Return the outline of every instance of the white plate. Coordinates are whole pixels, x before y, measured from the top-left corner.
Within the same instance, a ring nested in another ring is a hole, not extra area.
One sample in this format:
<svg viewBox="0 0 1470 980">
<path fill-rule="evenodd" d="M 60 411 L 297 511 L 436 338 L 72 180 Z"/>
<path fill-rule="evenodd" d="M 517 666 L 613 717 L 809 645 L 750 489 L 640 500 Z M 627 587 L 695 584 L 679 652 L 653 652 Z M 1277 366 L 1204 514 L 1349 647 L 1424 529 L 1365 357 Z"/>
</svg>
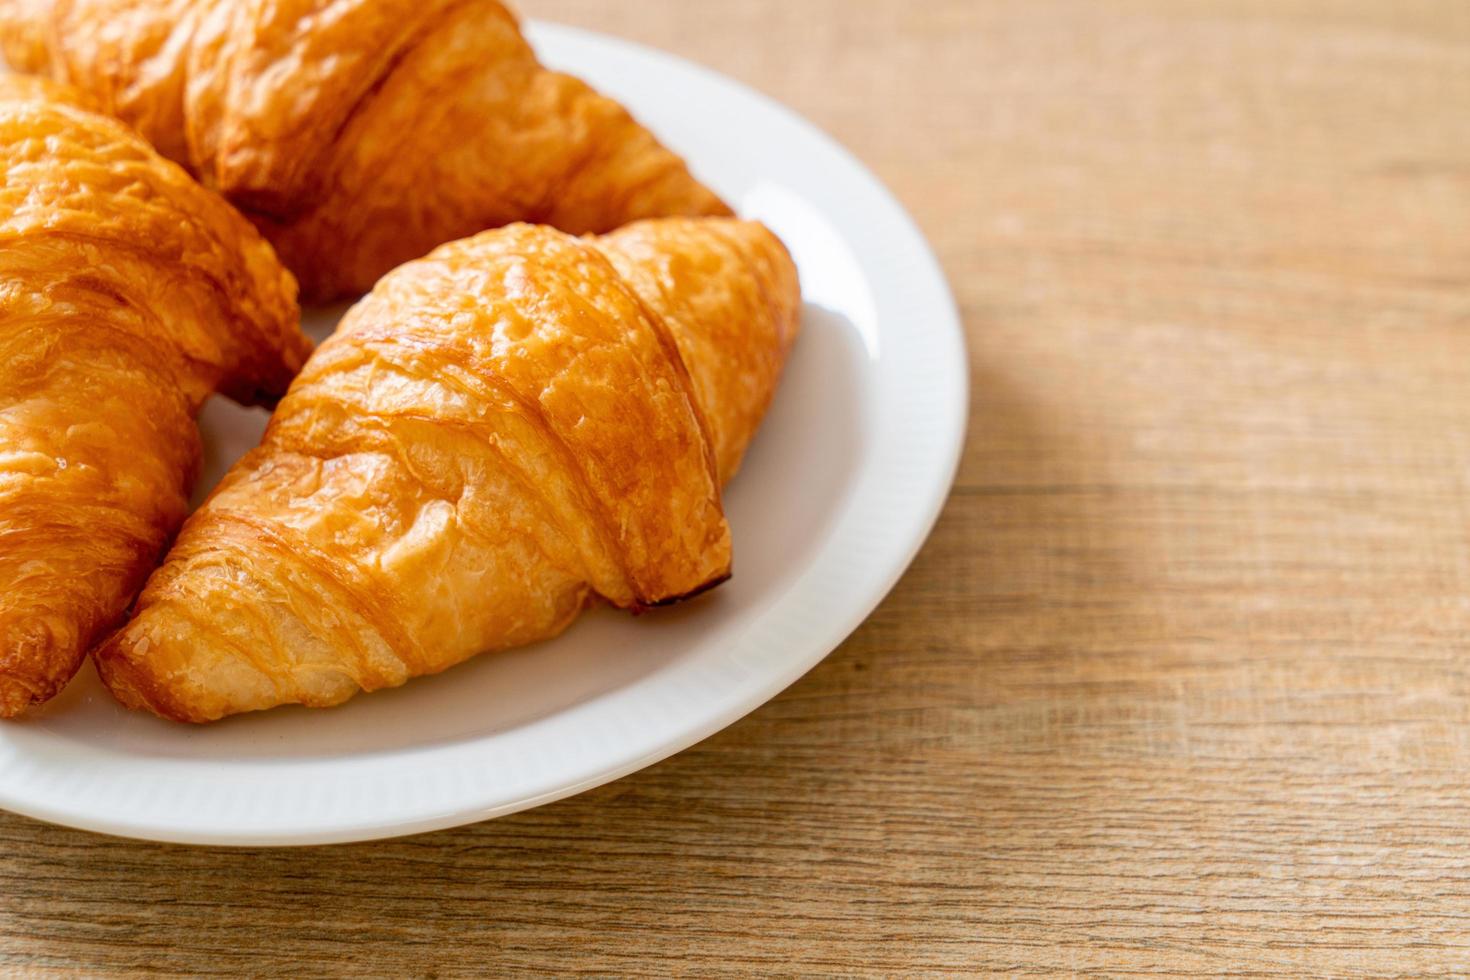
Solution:
<svg viewBox="0 0 1470 980">
<path fill-rule="evenodd" d="M 958 317 L 940 270 L 917 229 L 879 182 L 836 143 L 779 105 L 719 75 L 653 50 L 562 27 L 534 25 L 530 35 L 547 62 L 577 74 L 626 104 L 744 214 L 764 220 L 786 241 L 800 268 L 805 302 L 802 331 L 775 403 L 725 501 L 735 541 L 735 576 L 729 583 L 695 600 L 637 618 L 603 610 L 590 613 L 557 641 L 477 659 L 441 675 L 325 711 L 290 708 L 193 729 L 121 710 L 102 690 L 89 666 L 54 703 L 28 720 L 0 726 L 0 807 L 59 823 L 133 837 L 192 843 L 247 845 L 341 842 L 412 833 L 472 822 L 549 802 L 635 771 L 707 737 L 768 700 L 812 667 L 859 625 L 897 580 L 931 527 L 954 476 L 966 417 L 966 359 Z M 265 417 L 216 400 L 204 411 L 208 484 L 258 438 Z"/>
</svg>

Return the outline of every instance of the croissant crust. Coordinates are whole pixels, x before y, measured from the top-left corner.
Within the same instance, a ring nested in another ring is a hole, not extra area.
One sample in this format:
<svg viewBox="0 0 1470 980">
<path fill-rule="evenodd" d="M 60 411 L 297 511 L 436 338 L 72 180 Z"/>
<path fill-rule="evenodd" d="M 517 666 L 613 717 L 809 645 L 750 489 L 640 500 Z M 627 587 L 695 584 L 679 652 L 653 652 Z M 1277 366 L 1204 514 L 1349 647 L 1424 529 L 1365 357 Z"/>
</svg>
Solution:
<svg viewBox="0 0 1470 980">
<path fill-rule="evenodd" d="M 86 110 L 88 96 L 38 79 L 0 78 L 0 406 L 0 717 L 52 697 L 73 675 L 88 648 L 120 618 L 183 516 L 201 451 L 194 416 L 204 399 L 218 388 L 247 403 L 268 403 L 281 394 L 310 351 L 297 326 L 294 282 L 250 224 L 118 122 Z"/>
<path fill-rule="evenodd" d="M 799 292 L 794 267 L 778 240 L 760 225 L 720 218 L 643 221 L 602 238 L 578 239 L 544 227 L 518 225 L 449 244 L 385 277 L 312 357 L 282 402 L 260 446 L 245 457 L 192 518 L 143 593 L 134 619 L 97 652 L 103 679 L 124 703 L 190 722 L 292 702 L 320 706 L 451 666 L 476 653 L 554 637 L 594 596 L 633 611 L 702 591 L 730 575 L 732 544 L 719 497 L 766 409 L 796 330 Z"/>
<path fill-rule="evenodd" d="M 574 78 L 541 67 L 512 15 L 497 0 L 282 0 L 266 4 L 229 0 L 0 0 L 0 42 L 11 65 L 77 85 L 242 209 L 271 240 L 311 301 L 364 292 L 383 273 L 440 243 L 517 220 L 544 222 L 574 233 L 603 232 L 644 216 L 729 214 L 726 207 L 622 108 Z"/>
</svg>

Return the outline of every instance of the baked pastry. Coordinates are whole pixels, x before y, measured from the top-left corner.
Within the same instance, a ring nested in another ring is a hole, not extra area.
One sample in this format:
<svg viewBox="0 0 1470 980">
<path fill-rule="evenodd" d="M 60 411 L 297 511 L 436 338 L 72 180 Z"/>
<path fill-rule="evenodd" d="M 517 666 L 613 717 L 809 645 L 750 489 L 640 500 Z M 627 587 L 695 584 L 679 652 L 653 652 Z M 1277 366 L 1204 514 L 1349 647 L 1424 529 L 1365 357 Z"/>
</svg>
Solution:
<svg viewBox="0 0 1470 980">
<path fill-rule="evenodd" d="M 364 292 L 387 270 L 444 242 L 518 220 L 547 223 L 573 233 L 604 232 L 645 216 L 729 214 L 727 208 L 623 109 L 576 79 L 542 68 L 509 11 L 495 0 L 289 0 L 253 4 L 234 0 L 0 0 L 0 38 L 11 65 L 80 86 L 248 214 L 301 281 L 304 298 L 315 301 Z"/>
<path fill-rule="evenodd" d="M 0 715 L 10 716 L 55 694 L 73 675 L 89 647 L 120 619 L 183 516 L 201 452 L 194 414 L 216 388 L 246 403 L 266 403 L 283 393 L 311 347 L 297 325 L 294 282 L 250 224 L 116 120 L 79 108 L 85 96 L 39 80 L 0 77 L 0 472 Z"/>
<path fill-rule="evenodd" d="M 542 226 L 515 225 L 449 244 L 387 275 L 315 353 L 281 403 L 259 447 L 244 456 L 190 521 L 140 597 L 134 618 L 95 653 L 102 679 L 122 703 L 174 719 L 198 722 L 289 703 L 324 706 L 449 667 L 479 652 L 547 639 L 565 629 L 593 595 L 634 612 L 718 585 L 730 572 L 731 545 L 720 496 L 769 402 L 798 323 L 799 291 L 795 270 L 781 243 L 761 225 L 727 219 L 667 219 L 638 223 L 602 238 L 579 239 Z"/>
</svg>

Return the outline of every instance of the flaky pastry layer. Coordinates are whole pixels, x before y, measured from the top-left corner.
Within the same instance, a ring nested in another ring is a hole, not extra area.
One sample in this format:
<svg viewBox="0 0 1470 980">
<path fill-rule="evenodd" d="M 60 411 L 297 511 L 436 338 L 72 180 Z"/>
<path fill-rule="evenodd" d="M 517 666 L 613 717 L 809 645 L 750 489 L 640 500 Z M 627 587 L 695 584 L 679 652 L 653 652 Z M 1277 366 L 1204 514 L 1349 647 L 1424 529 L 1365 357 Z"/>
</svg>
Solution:
<svg viewBox="0 0 1470 980">
<path fill-rule="evenodd" d="M 693 594 L 721 582 L 731 571 L 731 540 L 719 500 L 772 396 L 799 321 L 799 286 L 787 251 L 763 225 L 729 219 L 670 219 L 638 223 L 605 237 L 579 239 L 542 226 L 517 225 L 452 243 L 386 276 L 310 359 L 277 411 L 260 446 L 243 459 L 187 525 L 140 597 L 136 616 L 96 654 L 103 678 L 121 702 L 179 720 L 199 721 L 291 703 L 324 706 L 452 666 L 475 654 L 553 637 L 573 620 L 592 595 L 633 611 Z"/>
<path fill-rule="evenodd" d="M 119 122 L 84 109 L 88 96 L 37 79 L 0 78 L 0 392 L 0 716 L 9 716 L 54 695 L 74 673 L 89 647 L 121 617 L 183 517 L 201 451 L 194 417 L 205 398 L 218 388 L 247 403 L 269 403 L 284 392 L 311 346 L 298 329 L 294 282 L 250 224 Z"/>
<path fill-rule="evenodd" d="M 279 0 L 267 4 L 233 0 L 0 0 L 0 48 L 17 69 L 46 74 L 84 90 L 245 212 L 271 240 L 311 301 L 362 293 L 387 270 L 449 240 L 519 220 L 546 223 L 574 233 L 604 232 L 636 219 L 656 216 L 729 214 L 727 208 L 620 106 L 569 76 L 542 68 L 512 15 L 497 0 Z"/>
</svg>

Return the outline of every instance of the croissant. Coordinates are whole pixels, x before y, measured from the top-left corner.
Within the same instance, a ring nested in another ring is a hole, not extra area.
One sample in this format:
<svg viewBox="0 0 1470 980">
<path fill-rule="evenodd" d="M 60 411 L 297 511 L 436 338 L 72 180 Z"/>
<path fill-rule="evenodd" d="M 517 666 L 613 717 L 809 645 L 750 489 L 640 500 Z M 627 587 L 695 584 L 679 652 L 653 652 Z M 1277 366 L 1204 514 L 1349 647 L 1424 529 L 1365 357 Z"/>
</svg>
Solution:
<svg viewBox="0 0 1470 980">
<path fill-rule="evenodd" d="M 280 0 L 268 4 L 234 0 L 0 0 L 0 37 L 12 66 L 79 85 L 245 212 L 269 238 L 312 302 L 364 292 L 385 272 L 441 243 L 516 220 L 547 223 L 573 233 L 604 232 L 643 217 L 728 214 L 729 210 L 622 108 L 578 80 L 541 67 L 513 17 L 497 0 Z"/>
<path fill-rule="evenodd" d="M 290 703 L 323 706 L 450 667 L 477 653 L 551 638 L 572 622 L 591 595 L 634 611 L 686 597 L 720 583 L 730 572 L 731 544 L 719 497 L 766 410 L 798 325 L 799 290 L 795 270 L 782 244 L 761 225 L 726 219 L 666 219 L 638 223 L 602 238 L 578 239 L 542 226 L 515 225 L 447 245 L 387 275 L 313 355 L 274 415 L 260 446 L 243 457 L 187 525 L 140 597 L 135 617 L 96 652 L 101 677 L 122 703 L 178 720 L 199 721 Z"/>
<path fill-rule="evenodd" d="M 0 716 L 11 716 L 54 695 L 74 674 L 89 647 L 120 619 L 183 516 L 201 452 L 194 416 L 204 399 L 218 388 L 244 403 L 264 403 L 281 394 L 310 351 L 297 325 L 294 282 L 250 224 L 118 122 L 83 109 L 86 96 L 39 80 L 0 77 L 0 490 Z"/>
</svg>

